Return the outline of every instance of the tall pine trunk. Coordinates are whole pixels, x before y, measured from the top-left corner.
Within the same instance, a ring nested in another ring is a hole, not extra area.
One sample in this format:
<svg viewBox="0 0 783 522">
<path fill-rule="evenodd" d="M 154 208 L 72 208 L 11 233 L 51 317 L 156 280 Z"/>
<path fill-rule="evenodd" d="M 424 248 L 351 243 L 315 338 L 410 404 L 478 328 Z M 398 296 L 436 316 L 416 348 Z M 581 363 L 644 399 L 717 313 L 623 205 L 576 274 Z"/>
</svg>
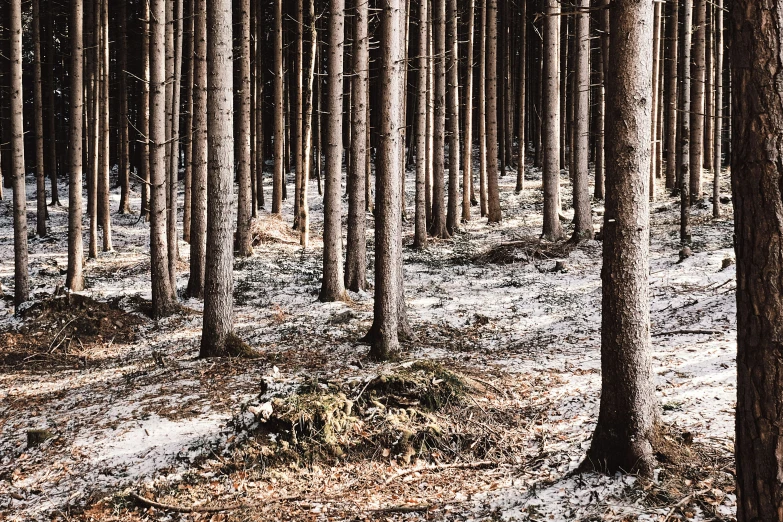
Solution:
<svg viewBox="0 0 783 522">
<path fill-rule="evenodd" d="M 460 160 L 460 137 L 459 133 L 460 123 L 459 97 L 458 28 L 457 0 L 447 0 L 446 23 L 447 28 L 446 35 L 447 46 L 446 53 L 447 87 L 447 120 L 448 124 L 447 133 L 449 140 L 448 148 L 449 152 L 449 178 L 447 212 L 446 226 L 447 232 L 451 235 L 457 231 L 459 222 L 459 182 Z"/>
<path fill-rule="evenodd" d="M 702 173 L 704 141 L 705 79 L 706 74 L 705 61 L 706 31 L 706 10 L 708 0 L 693 0 L 693 42 L 690 81 L 691 94 L 690 107 L 690 145 L 689 149 L 690 179 L 689 185 L 691 205 L 698 201 L 701 197 L 702 189 Z"/>
<path fill-rule="evenodd" d="M 432 27 L 434 71 L 434 94 L 433 147 L 432 218 L 430 229 L 430 234 L 437 238 L 446 238 L 450 236 L 446 226 L 445 191 L 446 103 L 446 16 L 445 8 L 446 0 L 432 0 Z"/>
<path fill-rule="evenodd" d="M 681 202 L 680 239 L 683 244 L 691 241 L 690 220 L 690 192 L 689 187 L 691 180 L 691 140 L 692 136 L 691 127 L 691 118 L 688 114 L 692 108 L 691 97 L 691 52 L 693 13 L 693 0 L 684 0 L 683 13 L 683 31 L 681 40 L 680 65 L 680 119 L 678 167 Z"/>
<path fill-rule="evenodd" d="M 47 213 L 45 183 L 43 119 L 42 70 L 40 5 L 40 0 L 33 0 L 32 5 L 33 9 L 32 24 L 34 59 L 34 84 L 33 88 L 34 100 L 34 120 L 35 142 L 36 174 L 36 201 L 37 205 L 36 220 L 36 232 L 39 237 L 43 237 L 47 235 L 46 221 Z"/>
<path fill-rule="evenodd" d="M 721 215 L 720 204 L 720 185 L 722 162 L 723 96 L 723 74 L 724 38 L 723 25 L 724 21 L 723 8 L 723 0 L 718 0 L 715 10 L 714 26 L 715 38 L 715 117 L 713 145 L 714 149 L 713 167 L 714 171 L 713 184 L 713 216 L 717 218 Z"/>
<path fill-rule="evenodd" d="M 239 256 L 246 257 L 252 255 L 251 220 L 252 207 L 250 154 L 251 150 L 250 85 L 250 0 L 241 0 L 237 24 L 240 28 L 238 64 L 240 85 L 236 86 L 239 96 L 240 105 L 237 109 L 238 126 L 239 132 L 236 137 L 238 154 L 237 172 L 238 182 L 236 242 L 236 251 Z"/>
<path fill-rule="evenodd" d="M 281 214 L 284 188 L 284 160 L 285 151 L 284 136 L 285 132 L 284 109 L 283 35 L 282 20 L 282 0 L 274 0 L 274 73 L 274 112 L 273 125 L 274 133 L 273 137 L 274 155 L 273 185 L 272 196 L 272 214 Z"/>
<path fill-rule="evenodd" d="M 83 147 L 83 119 L 84 103 L 83 92 L 84 52 L 83 29 L 84 7 L 83 0 L 72 0 L 71 5 L 69 36 L 71 47 L 71 54 L 69 134 L 69 201 L 68 224 L 68 261 L 66 285 L 73 292 L 84 290 L 83 264 L 84 260 L 84 252 L 82 223 L 83 205 L 82 191 L 83 169 L 82 159 Z"/>
<path fill-rule="evenodd" d="M 576 86 L 574 94 L 575 105 L 574 110 L 575 119 L 574 134 L 574 159 L 575 171 L 573 175 L 574 207 L 574 227 L 573 239 L 578 242 L 584 239 L 591 239 L 593 235 L 593 227 L 588 178 L 589 174 L 589 145 L 590 85 L 590 35 L 589 20 L 590 0 L 580 0 L 578 13 L 576 15 L 576 39 L 575 43 L 576 55 L 575 59 L 576 65 L 575 78 Z"/>
<path fill-rule="evenodd" d="M 419 45 L 417 62 L 418 70 L 417 78 L 416 119 L 415 131 L 416 139 L 416 178 L 414 248 L 421 249 L 425 247 L 427 242 L 426 178 L 428 174 L 427 161 L 428 156 L 427 143 L 427 133 L 428 95 L 427 86 L 429 73 L 428 42 L 429 38 L 428 23 L 429 0 L 420 0 L 419 5 L 418 27 L 419 31 L 418 38 Z"/>
<path fill-rule="evenodd" d="M 475 17 L 475 0 L 467 0 L 467 32 L 466 55 L 466 79 L 464 89 L 464 123 L 462 139 L 463 139 L 462 214 L 461 218 L 464 223 L 471 219 L 471 204 L 473 184 L 473 156 L 472 152 L 473 136 L 474 63 Z"/>
<path fill-rule="evenodd" d="M 556 241 L 562 238 L 564 234 L 559 218 L 560 206 L 559 186 L 560 182 L 560 151 L 561 141 L 559 64 L 558 49 L 560 21 L 560 7 L 557 0 L 547 0 L 547 16 L 544 23 L 544 47 L 543 132 L 544 165 L 543 176 L 544 206 L 543 236 L 551 241 Z"/>
<path fill-rule="evenodd" d="M 680 92 L 678 78 L 678 61 L 679 51 L 678 47 L 679 33 L 679 0 L 672 0 L 670 18 L 667 27 L 667 36 L 668 46 L 667 59 L 668 89 L 666 106 L 667 110 L 667 127 L 666 176 L 666 188 L 670 190 L 675 189 L 677 182 L 677 175 L 678 119 L 678 93 Z"/>
<path fill-rule="evenodd" d="M 610 11 L 612 33 L 624 36 L 611 39 L 607 83 L 607 103 L 606 172 L 607 187 L 604 226 L 602 285 L 602 334 L 601 341 L 602 387 L 599 417 L 584 466 L 611 473 L 621 470 L 651 476 L 654 468 L 654 447 L 659 415 L 653 379 L 650 337 L 648 268 L 649 248 L 649 203 L 647 182 L 650 168 L 650 137 L 652 86 L 650 72 L 652 68 L 653 2 L 614 2 Z"/>
</svg>

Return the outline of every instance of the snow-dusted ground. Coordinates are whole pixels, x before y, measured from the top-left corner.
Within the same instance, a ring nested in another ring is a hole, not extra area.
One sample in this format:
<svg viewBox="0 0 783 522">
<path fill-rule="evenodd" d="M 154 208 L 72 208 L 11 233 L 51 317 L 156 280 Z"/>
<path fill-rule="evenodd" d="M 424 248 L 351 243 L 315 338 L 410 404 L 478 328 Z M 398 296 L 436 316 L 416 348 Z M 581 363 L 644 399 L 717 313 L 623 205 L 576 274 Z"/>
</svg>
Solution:
<svg viewBox="0 0 783 522">
<path fill-rule="evenodd" d="M 208 455 L 233 436 L 228 424 L 241 404 L 259 395 L 261 378 L 282 390 L 311 372 L 321 372 L 331 377 L 365 378 L 383 369 L 362 359 L 367 349 L 355 343 L 371 323 L 372 295 L 353 295 L 351 303 L 318 303 L 323 206 L 313 183 L 311 196 L 313 246 L 303 253 L 288 231 L 292 197 L 286 202 L 283 225 L 263 211 L 258 218 L 276 239 L 260 243 L 251 259 L 236 261 L 236 326 L 239 334 L 261 352 L 275 357 L 253 361 L 206 361 L 196 359 L 201 325 L 199 301 L 183 301 L 193 312 L 142 325 L 137 343 L 107 346 L 80 365 L 40 370 L 0 366 L 0 518 L 22 521 L 65 517 L 69 509 L 143 483 L 179 480 L 197 455 Z M 556 260 L 535 259 L 504 265 L 470 262 L 474 256 L 502 243 L 539 235 L 541 222 L 540 172 L 530 171 L 527 190 L 517 196 L 513 191 L 513 173 L 501 179 L 504 222 L 490 227 L 474 208 L 473 218 L 453 240 L 433 242 L 424 253 L 405 248 L 405 286 L 409 315 L 420 340 L 406 347 L 403 359 L 435 359 L 474 371 L 509 389 L 511 408 L 540 408 L 521 440 L 524 455 L 538 456 L 533 466 L 528 463 L 487 474 L 487 487 L 459 486 L 440 500 L 462 502 L 450 510 L 466 520 L 497 516 L 510 520 L 561 520 L 591 517 L 660 520 L 669 510 L 653 507 L 627 492 L 635 478 L 592 475 L 567 477 L 584 456 L 597 415 L 600 386 L 601 242 L 586 242 L 565 259 L 566 271 L 552 272 Z M 722 268 L 723 259 L 733 257 L 731 219 L 712 220 L 709 208 L 694 208 L 693 257 L 678 262 L 678 203 L 661 192 L 653 205 L 650 286 L 654 359 L 658 393 L 666 423 L 693 436 L 696 443 L 732 447 L 735 388 L 735 342 L 734 265 Z M 113 216 L 114 251 L 87 263 L 87 294 L 99 299 L 136 296 L 149 299 L 148 227 L 135 216 Z M 30 274 L 34 298 L 45 296 L 64 283 L 67 235 L 66 209 L 52 208 L 49 238 L 31 238 Z M 8 295 L 13 289 L 13 248 L 10 201 L 0 201 L 0 282 Z M 26 448 L 26 430 L 39 427 L 49 428 L 56 436 L 37 448 Z M 18 326 L 9 300 L 0 300 L 0 332 Z M 34 180 L 28 179 L 30 231 L 34 231 Z M 733 498 L 729 493 L 719 509 L 728 517 L 733 511 Z M 177 276 L 180 295 L 188 282 L 185 263 Z M 383 499 L 369 500 L 365 508 L 382 507 Z M 413 183 L 409 173 L 407 200 L 413 202 Z M 181 257 L 188 260 L 188 245 L 180 241 Z M 686 334 L 683 330 L 712 330 L 713 334 Z M 412 224 L 406 223 L 406 245 L 411 242 Z M 565 175 L 563 201 L 571 199 Z M 60 200 L 67 202 L 67 187 L 60 186 Z M 600 226 L 600 206 L 597 202 L 595 224 Z M 350 320 L 331 321 L 347 311 Z M 115 209 L 120 198 L 115 190 L 111 202 Z M 467 471 L 473 480 L 483 472 Z"/>
</svg>

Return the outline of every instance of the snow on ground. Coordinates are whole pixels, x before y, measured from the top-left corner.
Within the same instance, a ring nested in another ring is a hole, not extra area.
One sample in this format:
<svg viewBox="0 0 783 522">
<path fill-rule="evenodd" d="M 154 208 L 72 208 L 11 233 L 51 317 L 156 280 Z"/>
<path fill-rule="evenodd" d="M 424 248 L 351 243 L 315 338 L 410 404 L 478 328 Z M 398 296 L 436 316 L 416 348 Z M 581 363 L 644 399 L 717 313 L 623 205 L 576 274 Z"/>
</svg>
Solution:
<svg viewBox="0 0 783 522">
<path fill-rule="evenodd" d="M 310 191 L 313 246 L 303 253 L 287 230 L 292 217 L 291 198 L 286 203 L 282 224 L 262 210 L 259 217 L 278 238 L 257 244 L 253 258 L 235 261 L 236 324 L 239 335 L 268 357 L 257 361 L 206 361 L 197 359 L 201 304 L 195 300 L 182 301 L 191 312 L 140 326 L 137 341 L 127 345 L 109 344 L 77 363 L 37 369 L 23 365 L 0 367 L 0 518 L 11 520 L 48 520 L 134 485 L 180 479 L 197 456 L 210 455 L 233 435 L 229 424 L 241 405 L 259 395 L 262 379 L 283 390 L 312 373 L 360 379 L 379 373 L 383 367 L 363 360 L 367 348 L 355 342 L 368 329 L 372 315 L 372 295 L 354 294 L 350 303 L 318 303 L 323 207 L 314 186 Z M 461 519 L 564 520 L 591 516 L 661 520 L 669 510 L 649 505 L 632 493 L 635 477 L 571 475 L 587 449 L 598 411 L 600 384 L 601 242 L 588 241 L 564 258 L 530 258 L 503 265 L 477 262 L 478 256 L 501 244 L 539 236 L 541 223 L 540 171 L 529 171 L 529 190 L 514 195 L 512 174 L 501 179 L 504 222 L 490 227 L 474 207 L 473 218 L 453 240 L 433 241 L 424 253 L 405 248 L 405 288 L 410 319 L 419 340 L 406 347 L 402 359 L 436 359 L 510 386 L 513 408 L 536 411 L 520 444 L 532 460 L 493 474 L 476 494 L 455 493 L 450 500 L 461 502 Z M 736 335 L 733 264 L 724 267 L 724 260 L 733 258 L 731 217 L 713 221 L 708 208 L 694 208 L 692 257 L 678 261 L 677 201 L 661 192 L 652 207 L 650 282 L 652 333 L 657 390 L 666 423 L 701 443 L 728 448 L 733 445 Z M 133 311 L 133 296 L 150 300 L 148 227 L 135 216 L 113 215 L 114 251 L 87 262 L 87 294 L 101 300 L 120 298 L 120 306 Z M 30 274 L 34 299 L 44 297 L 63 284 L 67 257 L 67 214 L 64 208 L 51 208 L 50 237 L 30 239 Z M 13 291 L 13 242 L 10 201 L 0 201 L 0 283 L 7 295 Z M 27 448 L 26 430 L 45 427 L 56 435 L 39 447 Z M 9 300 L 0 300 L 0 332 L 19 326 Z M 29 230 L 34 231 L 34 179 L 28 178 Z M 181 296 L 187 283 L 187 264 L 182 264 L 176 281 Z M 727 517 L 733 512 L 733 496 L 727 495 L 719 507 Z M 409 172 L 406 200 L 413 202 L 413 181 Z M 406 246 L 412 242 L 412 222 L 406 223 Z M 369 226 L 370 274 L 372 279 L 372 230 Z M 188 244 L 180 242 L 181 258 L 188 260 Z M 566 262 L 564 271 L 553 271 L 557 259 Z M 67 186 L 60 185 L 60 201 L 67 201 Z M 565 175 L 563 201 L 571 200 Z M 595 207 L 595 224 L 600 226 L 600 206 Z M 140 208 L 137 192 L 131 206 Z M 115 209 L 120 195 L 111 193 Z"/>
</svg>

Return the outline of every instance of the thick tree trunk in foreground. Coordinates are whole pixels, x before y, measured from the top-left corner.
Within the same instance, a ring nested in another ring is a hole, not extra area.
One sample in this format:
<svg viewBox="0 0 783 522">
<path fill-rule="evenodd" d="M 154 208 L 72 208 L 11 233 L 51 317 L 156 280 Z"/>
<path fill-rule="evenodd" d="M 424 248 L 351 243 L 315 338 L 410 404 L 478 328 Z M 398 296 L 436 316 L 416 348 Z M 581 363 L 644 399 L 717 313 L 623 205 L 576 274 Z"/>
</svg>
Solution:
<svg viewBox="0 0 783 522">
<path fill-rule="evenodd" d="M 21 0 L 10 0 L 10 80 L 11 94 L 10 98 L 11 110 L 10 132 L 11 136 L 11 173 L 13 184 L 14 263 L 14 303 L 17 308 L 29 299 L 28 254 L 24 146 L 23 103 L 22 68 L 22 23 Z"/>
<path fill-rule="evenodd" d="M 369 159 L 365 136 L 368 131 L 367 124 L 367 105 L 369 73 L 369 41 L 368 28 L 369 6 L 368 2 L 357 2 L 354 21 L 355 39 L 354 37 L 352 95 L 354 102 L 351 112 L 353 138 L 351 142 L 351 161 L 348 176 L 348 229 L 345 274 L 345 287 L 353 291 L 367 290 L 366 268 L 367 264 L 366 245 L 366 215 L 365 188 L 367 163 Z"/>
<path fill-rule="evenodd" d="M 781 279 L 783 275 L 783 167 L 780 162 L 783 146 L 779 138 L 783 133 L 783 103 L 777 85 L 783 66 L 783 7 L 778 3 L 764 3 L 748 0 L 735 0 L 732 6 L 732 40 L 731 44 L 732 76 L 733 151 L 731 164 L 737 265 L 737 398 L 736 417 L 737 521 L 782 521 L 783 487 L 780 471 L 783 466 L 782 433 L 783 362 L 780 357 L 783 335 L 783 302 L 780 298 Z"/>
<path fill-rule="evenodd" d="M 153 315 L 158 318 L 170 313 L 175 304 L 176 298 L 171 283 L 169 264 L 167 238 L 167 202 L 166 187 L 167 169 L 166 146 L 166 94 L 165 21 L 166 17 L 165 0 L 150 0 L 151 49 L 150 54 L 150 220 L 150 244 Z"/>
<path fill-rule="evenodd" d="M 560 3 L 556 0 L 547 0 L 547 17 L 544 23 L 544 51 L 543 134 L 544 162 L 543 177 L 544 209 L 543 236 L 550 241 L 561 240 L 564 234 L 559 218 L 560 202 L 559 190 L 560 180 L 560 89 L 558 55 L 559 30 L 560 26 Z"/>
<path fill-rule="evenodd" d="M 240 6 L 240 18 L 238 22 L 240 28 L 239 49 L 241 54 L 237 57 L 239 64 L 239 77 L 241 84 L 237 86 L 240 103 L 236 116 L 239 120 L 239 132 L 236 138 L 238 142 L 238 162 L 237 166 L 238 188 L 237 222 L 236 233 L 236 250 L 238 255 L 245 257 L 252 255 L 251 220 L 252 209 L 250 148 L 251 129 L 250 104 L 250 0 L 242 0 Z"/>
<path fill-rule="evenodd" d="M 234 190 L 233 81 L 232 45 L 232 0 L 207 0 L 208 31 L 207 74 L 207 88 L 209 163 L 207 213 L 207 243 L 209 247 L 206 254 L 204 316 L 200 353 L 201 357 L 225 356 L 231 354 L 231 338 L 233 334 L 233 239 L 234 227 L 232 222 Z"/>
<path fill-rule="evenodd" d="M 620 470 L 652 475 L 654 466 L 654 445 L 659 416 L 653 379 L 649 324 L 648 267 L 649 247 L 649 204 L 647 183 L 650 165 L 650 134 L 652 87 L 650 74 L 652 62 L 653 1 L 619 2 L 612 5 L 610 17 L 613 34 L 625 36 L 611 39 L 607 83 L 607 129 L 606 212 L 604 218 L 602 324 L 602 394 L 598 421 L 584 466 L 611 473 Z"/>
<path fill-rule="evenodd" d="M 499 223 L 502 218 L 499 195 L 498 178 L 499 171 L 498 162 L 498 92 L 497 56 L 498 50 L 497 9 L 497 0 L 487 0 L 487 70 L 486 75 L 487 105 L 486 109 L 487 129 L 487 214 L 489 223 Z"/>
<path fill-rule="evenodd" d="M 204 286 L 206 246 L 208 152 L 207 141 L 207 65 L 206 61 L 207 41 L 206 0 L 195 0 L 194 13 L 194 54 L 193 59 L 194 77 L 193 88 L 192 163 L 191 212 L 190 243 L 191 247 L 190 260 L 190 274 L 187 290 L 187 296 L 201 299 L 204 295 Z"/>
<path fill-rule="evenodd" d="M 574 229 L 573 238 L 576 242 L 586 239 L 593 239 L 593 227 L 588 178 L 589 172 L 589 140 L 590 90 L 590 41 L 589 18 L 590 0 L 580 0 L 579 10 L 576 21 L 576 87 L 574 95 L 575 100 L 574 155 L 575 172 L 573 177 L 574 189 Z"/>
<path fill-rule="evenodd" d="M 342 243 L 341 185 L 342 171 L 343 89 L 345 0 L 330 0 L 330 15 L 328 37 L 327 115 L 326 150 L 326 179 L 324 194 L 324 234 L 323 277 L 319 300 L 326 302 L 346 299 L 343 274 Z"/>
<path fill-rule="evenodd" d="M 377 360 L 387 360 L 399 347 L 399 333 L 407 324 L 402 282 L 402 247 L 400 201 L 402 193 L 402 183 L 401 171 L 404 167 L 404 63 L 405 0 L 388 0 L 382 13 L 381 94 L 381 133 L 379 171 L 377 176 L 376 239 L 374 322 L 368 337 L 371 344 L 370 357 Z"/>
<path fill-rule="evenodd" d="M 68 228 L 68 263 L 66 285 L 71 291 L 80 291 L 84 289 L 83 267 L 84 253 L 82 222 L 83 205 L 82 196 L 82 170 L 83 112 L 84 108 L 83 89 L 83 54 L 84 50 L 83 37 L 83 21 L 84 11 L 83 0 L 72 0 L 71 5 L 69 36 L 71 43 L 70 107 L 69 130 L 69 205 Z"/>
</svg>

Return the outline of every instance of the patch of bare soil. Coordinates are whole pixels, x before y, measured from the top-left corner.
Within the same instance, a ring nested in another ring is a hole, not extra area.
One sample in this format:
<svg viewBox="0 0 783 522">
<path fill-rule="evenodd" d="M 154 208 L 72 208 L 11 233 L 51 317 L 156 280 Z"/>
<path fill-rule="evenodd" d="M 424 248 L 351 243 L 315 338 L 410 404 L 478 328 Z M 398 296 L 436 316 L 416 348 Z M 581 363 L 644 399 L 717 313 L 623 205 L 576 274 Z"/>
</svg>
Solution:
<svg viewBox="0 0 783 522">
<path fill-rule="evenodd" d="M 505 265 L 517 263 L 528 263 L 539 260 L 561 259 L 566 258 L 577 248 L 577 244 L 567 241 L 563 241 L 555 243 L 549 243 L 537 237 L 526 237 L 493 246 L 473 257 L 471 261 L 476 264 L 488 264 Z"/>
<path fill-rule="evenodd" d="M 95 357 L 94 349 L 113 344 L 127 344 L 136 341 L 136 329 L 145 321 L 141 317 L 128 313 L 109 303 L 97 301 L 89 297 L 77 294 L 70 294 L 63 296 L 53 296 L 37 302 L 20 312 L 21 324 L 8 331 L 0 332 L 0 372 L 22 367 L 39 370 L 54 367 L 83 365 Z"/>
</svg>

